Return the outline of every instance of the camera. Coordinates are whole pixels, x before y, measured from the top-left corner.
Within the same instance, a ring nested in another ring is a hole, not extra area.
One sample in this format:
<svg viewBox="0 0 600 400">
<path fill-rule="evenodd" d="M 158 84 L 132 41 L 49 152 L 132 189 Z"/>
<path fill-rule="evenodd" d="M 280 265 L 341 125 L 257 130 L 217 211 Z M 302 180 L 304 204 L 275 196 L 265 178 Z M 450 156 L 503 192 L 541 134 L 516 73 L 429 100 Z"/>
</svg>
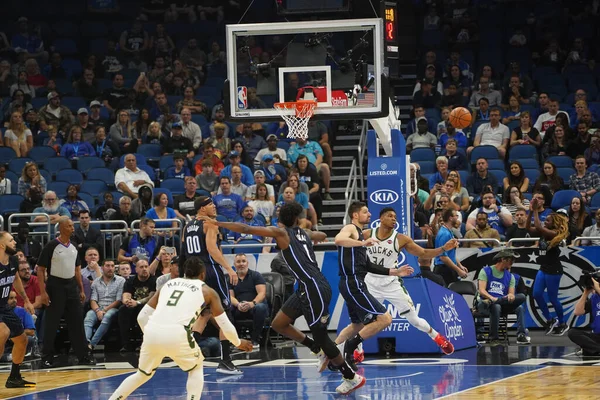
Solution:
<svg viewBox="0 0 600 400">
<path fill-rule="evenodd" d="M 594 283 L 592 279 L 595 279 L 596 281 L 600 281 L 600 271 L 591 272 L 587 271 L 584 271 L 581 276 L 579 280 L 579 285 L 585 288 L 586 289 L 593 289 L 594 287 Z"/>
</svg>

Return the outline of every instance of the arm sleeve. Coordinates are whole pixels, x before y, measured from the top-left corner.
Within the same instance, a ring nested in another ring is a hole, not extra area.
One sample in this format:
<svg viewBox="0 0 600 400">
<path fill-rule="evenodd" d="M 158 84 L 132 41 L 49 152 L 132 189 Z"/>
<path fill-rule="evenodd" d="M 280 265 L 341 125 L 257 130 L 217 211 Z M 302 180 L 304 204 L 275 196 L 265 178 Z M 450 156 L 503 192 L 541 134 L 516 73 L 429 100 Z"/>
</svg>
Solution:
<svg viewBox="0 0 600 400">
<path fill-rule="evenodd" d="M 368 272 L 373 273 L 379 275 L 384 275 L 388 276 L 389 274 L 389 269 L 384 267 L 382 267 L 373 263 L 369 260 L 369 261 L 366 266 L 367 273 Z"/>
<path fill-rule="evenodd" d="M 228 318 L 226 313 L 222 313 L 222 314 L 214 318 L 217 323 L 221 329 L 222 332 L 227 339 L 235 346 L 240 346 L 241 342 L 238 336 L 235 328 Z"/>
<path fill-rule="evenodd" d="M 149 319 L 155 310 L 147 304 L 146 303 L 138 315 L 137 320 L 138 323 L 142 331 L 143 333 L 145 328 L 145 327 L 148 322 Z"/>
</svg>

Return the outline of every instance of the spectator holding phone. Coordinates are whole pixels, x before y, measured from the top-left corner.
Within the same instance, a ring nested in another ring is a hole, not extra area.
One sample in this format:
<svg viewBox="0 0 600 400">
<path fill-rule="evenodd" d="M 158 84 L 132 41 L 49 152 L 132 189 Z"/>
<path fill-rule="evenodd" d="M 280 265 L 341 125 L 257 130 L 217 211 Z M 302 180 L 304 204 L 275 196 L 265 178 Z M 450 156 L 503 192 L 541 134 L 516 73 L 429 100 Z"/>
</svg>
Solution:
<svg viewBox="0 0 600 400">
<path fill-rule="evenodd" d="M 177 256 L 175 247 L 162 246 L 157 257 L 155 258 L 149 266 L 149 271 L 151 275 L 158 277 L 170 274 L 171 270 L 171 262 L 174 257 Z"/>
</svg>

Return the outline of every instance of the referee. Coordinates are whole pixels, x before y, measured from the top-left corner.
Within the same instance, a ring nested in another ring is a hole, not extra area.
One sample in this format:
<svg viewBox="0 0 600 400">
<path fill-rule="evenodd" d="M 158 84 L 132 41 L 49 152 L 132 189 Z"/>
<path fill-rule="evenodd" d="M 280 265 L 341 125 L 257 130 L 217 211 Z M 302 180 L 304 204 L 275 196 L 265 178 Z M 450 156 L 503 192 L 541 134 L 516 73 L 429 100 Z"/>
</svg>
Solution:
<svg viewBox="0 0 600 400">
<path fill-rule="evenodd" d="M 44 319 L 44 329 L 45 333 L 42 352 L 42 365 L 46 368 L 53 368 L 54 346 L 56 334 L 63 313 L 67 322 L 70 340 L 80 365 L 96 365 L 86 344 L 83 321 L 83 309 L 82 304 L 85 299 L 81 271 L 81 264 L 77 248 L 70 240 L 74 230 L 73 221 L 64 217 L 59 219 L 59 236 L 44 247 L 38 261 L 38 277 L 48 276 L 47 283 L 42 278 L 38 279 L 42 303 L 47 307 Z"/>
</svg>

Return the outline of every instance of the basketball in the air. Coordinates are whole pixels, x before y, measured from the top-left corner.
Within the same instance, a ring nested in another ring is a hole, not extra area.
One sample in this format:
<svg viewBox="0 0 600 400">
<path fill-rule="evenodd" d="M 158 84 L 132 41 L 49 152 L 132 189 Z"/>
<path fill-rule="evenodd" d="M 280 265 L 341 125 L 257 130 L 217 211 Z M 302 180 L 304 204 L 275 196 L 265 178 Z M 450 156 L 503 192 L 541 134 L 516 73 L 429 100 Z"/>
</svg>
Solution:
<svg viewBox="0 0 600 400">
<path fill-rule="evenodd" d="M 472 116 L 468 109 L 463 107 L 459 107 L 452 110 L 449 116 L 449 123 L 457 129 L 463 129 L 471 125 Z"/>
</svg>

